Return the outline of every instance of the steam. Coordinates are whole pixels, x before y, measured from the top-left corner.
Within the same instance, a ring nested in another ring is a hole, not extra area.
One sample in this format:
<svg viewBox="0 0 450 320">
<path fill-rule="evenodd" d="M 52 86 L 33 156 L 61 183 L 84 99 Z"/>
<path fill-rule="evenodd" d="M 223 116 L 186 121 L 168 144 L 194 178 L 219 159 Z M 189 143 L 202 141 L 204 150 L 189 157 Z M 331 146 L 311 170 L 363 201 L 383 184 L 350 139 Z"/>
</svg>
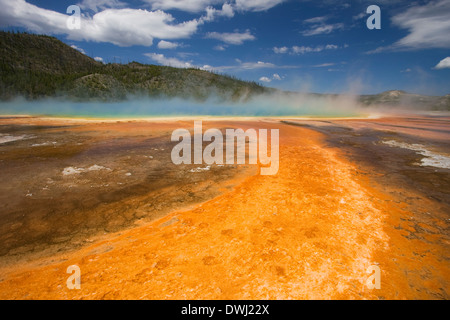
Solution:
<svg viewBox="0 0 450 320">
<path fill-rule="evenodd" d="M 28 101 L 24 99 L 18 99 L 0 103 L 0 114 L 7 115 L 38 115 L 105 118 L 143 117 L 192 116 L 226 116 L 259 117 L 322 116 L 342 117 L 359 115 L 363 112 L 356 102 L 356 97 L 349 95 L 321 95 L 294 93 L 275 92 L 275 93 L 259 95 L 233 102 L 213 97 L 202 102 L 178 98 L 168 99 L 155 99 L 136 97 L 121 102 L 73 102 L 66 100 L 51 99 L 32 101 Z"/>
<path fill-rule="evenodd" d="M 371 117 L 386 114 L 399 114 L 423 112 L 431 109 L 432 105 L 426 96 L 421 96 L 410 94 L 403 94 L 399 91 L 392 91 L 386 94 L 370 106 L 364 105 L 360 102 L 361 96 L 355 93 L 339 94 L 316 94 L 296 92 L 276 91 L 275 89 L 270 93 L 255 95 L 242 95 L 240 99 L 217 94 L 210 90 L 208 99 L 201 101 L 192 99 L 172 98 L 153 98 L 138 96 L 129 96 L 127 100 L 115 102 L 74 102 L 67 99 L 50 99 L 30 101 L 20 98 L 5 102 L 0 102 L 0 114 L 7 115 L 39 115 L 77 117 L 108 118 L 180 117 L 198 116 L 237 117 Z M 388 100 L 384 103 L 385 97 L 398 99 L 394 107 Z M 360 87 L 353 87 L 354 92 Z M 425 102 L 422 97 L 427 98 Z"/>
</svg>

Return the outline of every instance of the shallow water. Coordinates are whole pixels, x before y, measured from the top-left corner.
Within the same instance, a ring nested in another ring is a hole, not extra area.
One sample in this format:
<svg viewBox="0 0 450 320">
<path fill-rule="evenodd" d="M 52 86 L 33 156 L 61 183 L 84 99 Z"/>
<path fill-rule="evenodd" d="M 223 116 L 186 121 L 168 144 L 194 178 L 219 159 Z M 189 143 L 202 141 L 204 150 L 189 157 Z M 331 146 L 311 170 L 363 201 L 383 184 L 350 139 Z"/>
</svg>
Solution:
<svg viewBox="0 0 450 320">
<path fill-rule="evenodd" d="M 296 101 L 294 100 L 282 101 L 269 99 L 257 99 L 249 102 L 227 103 L 221 103 L 213 101 L 199 102 L 178 99 L 164 100 L 134 100 L 119 102 L 73 102 L 52 100 L 28 101 L 22 99 L 0 103 L 0 115 L 41 115 L 100 118 L 124 118 L 131 117 L 135 118 L 148 117 L 183 116 L 310 116 L 350 117 L 357 116 L 357 112 L 351 106 L 345 107 L 333 105 L 325 99 Z"/>
</svg>

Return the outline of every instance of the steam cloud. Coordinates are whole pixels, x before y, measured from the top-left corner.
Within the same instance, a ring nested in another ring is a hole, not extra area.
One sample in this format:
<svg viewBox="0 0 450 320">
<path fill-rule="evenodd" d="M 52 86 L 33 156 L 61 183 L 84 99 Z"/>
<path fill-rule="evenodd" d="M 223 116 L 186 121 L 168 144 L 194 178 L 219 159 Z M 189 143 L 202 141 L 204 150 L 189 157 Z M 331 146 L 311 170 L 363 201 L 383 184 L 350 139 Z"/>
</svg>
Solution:
<svg viewBox="0 0 450 320">
<path fill-rule="evenodd" d="M 231 102 L 225 102 L 213 97 L 201 102 L 176 98 L 172 99 L 165 99 L 135 98 L 117 102 L 71 102 L 66 100 L 50 99 L 34 101 L 29 101 L 20 98 L 10 101 L 0 103 L 0 113 L 11 115 L 42 115 L 65 116 L 108 117 L 140 117 L 153 116 L 157 117 L 172 116 L 355 116 L 360 112 L 354 97 L 350 96 L 318 96 L 306 94 L 297 94 L 275 93 L 256 96 L 245 101 Z"/>
<path fill-rule="evenodd" d="M 411 96 L 400 97 L 399 102 L 395 107 L 384 105 L 363 106 L 360 102 L 358 94 L 317 94 L 275 91 L 271 93 L 248 97 L 244 97 L 239 101 L 234 101 L 213 95 L 205 101 L 201 102 L 193 100 L 177 98 L 167 99 L 148 98 L 131 96 L 125 101 L 113 102 L 75 102 L 64 99 L 49 99 L 30 101 L 20 98 L 0 103 L 0 114 L 7 115 L 38 115 L 103 118 L 128 118 L 200 116 L 243 117 L 363 117 L 383 114 L 398 113 L 407 113 L 430 110 L 430 108 L 424 107 L 420 109 L 412 107 Z"/>
</svg>

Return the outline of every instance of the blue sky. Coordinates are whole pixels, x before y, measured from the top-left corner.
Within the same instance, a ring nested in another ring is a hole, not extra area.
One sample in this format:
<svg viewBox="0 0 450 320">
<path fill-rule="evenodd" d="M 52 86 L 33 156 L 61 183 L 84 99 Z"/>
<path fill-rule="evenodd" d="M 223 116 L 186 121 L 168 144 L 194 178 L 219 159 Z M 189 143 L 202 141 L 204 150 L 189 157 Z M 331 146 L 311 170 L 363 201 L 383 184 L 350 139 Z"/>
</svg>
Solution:
<svg viewBox="0 0 450 320">
<path fill-rule="evenodd" d="M 277 0 L 94 0 L 45 1 L 30 0 L 1 0 L 0 27 L 4 30 L 26 30 L 37 33 L 52 35 L 92 57 L 107 63 L 112 62 L 128 63 L 132 61 L 181 67 L 196 67 L 236 76 L 242 79 L 260 82 L 265 85 L 286 90 L 326 93 L 350 93 L 371 94 L 393 89 L 399 89 L 420 94 L 443 95 L 450 94 L 450 1 L 356 0 L 351 1 Z M 68 29 L 66 8 L 71 5 L 77 5 L 81 8 L 80 29 Z M 381 29 L 368 30 L 366 23 L 371 14 L 366 12 L 369 5 L 378 5 L 381 11 Z"/>
</svg>

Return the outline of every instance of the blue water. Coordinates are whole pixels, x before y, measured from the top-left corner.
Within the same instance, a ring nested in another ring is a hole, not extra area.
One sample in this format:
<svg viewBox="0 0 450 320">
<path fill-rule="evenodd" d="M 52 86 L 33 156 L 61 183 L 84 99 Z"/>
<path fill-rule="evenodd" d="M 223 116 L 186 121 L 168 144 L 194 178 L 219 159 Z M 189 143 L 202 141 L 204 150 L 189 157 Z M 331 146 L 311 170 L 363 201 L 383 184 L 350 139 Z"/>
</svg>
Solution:
<svg viewBox="0 0 450 320">
<path fill-rule="evenodd" d="M 358 115 L 355 109 L 350 107 L 334 106 L 332 102 L 324 100 L 313 100 L 297 102 L 293 100 L 281 101 L 268 98 L 266 99 L 258 99 L 244 103 L 218 103 L 211 101 L 202 103 L 178 99 L 166 100 L 133 100 L 109 103 L 95 102 L 74 102 L 53 100 L 27 101 L 23 99 L 0 103 L 0 115 L 35 115 L 79 117 L 101 118 L 152 117 L 183 116 L 299 116 L 345 117 Z"/>
</svg>

